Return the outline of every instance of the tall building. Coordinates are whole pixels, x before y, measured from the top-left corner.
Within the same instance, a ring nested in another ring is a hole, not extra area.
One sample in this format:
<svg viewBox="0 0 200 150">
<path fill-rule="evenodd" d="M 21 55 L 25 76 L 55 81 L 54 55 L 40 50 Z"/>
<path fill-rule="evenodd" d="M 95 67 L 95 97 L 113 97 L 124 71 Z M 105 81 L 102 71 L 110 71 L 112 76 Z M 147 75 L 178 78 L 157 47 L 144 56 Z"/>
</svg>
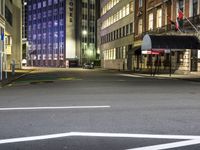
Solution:
<svg viewBox="0 0 200 150">
<path fill-rule="evenodd" d="M 101 16 L 99 20 L 98 21 L 98 49 L 100 49 L 101 53 L 101 60 L 102 66 L 103 68 L 114 69 L 124 70 L 127 69 L 128 53 L 128 51 L 132 49 L 133 44 L 133 40 L 134 34 L 133 35 L 134 27 L 134 7 L 135 1 L 133 0 L 102 0 L 100 5 L 101 9 Z"/>
<path fill-rule="evenodd" d="M 160 50 L 154 49 L 143 51 L 141 51 L 141 47 L 144 35 L 148 34 L 155 35 L 165 35 L 176 36 L 174 35 L 185 36 L 190 35 L 198 37 L 200 40 L 200 0 L 139 0 L 133 1 L 129 0 L 101 0 L 101 16 L 98 22 L 98 46 L 97 50 L 100 49 L 101 53 L 102 66 L 103 68 L 131 70 L 138 72 L 165 72 L 169 72 L 170 68 L 175 72 L 180 73 L 200 72 L 200 50 L 187 48 L 183 49 L 176 48 L 171 51 L 166 48 L 160 48 Z M 179 21 L 178 13 L 180 9 L 183 14 L 183 20 Z M 128 24 L 133 23 L 133 26 L 130 35 Z M 179 28 L 175 25 L 179 22 Z M 129 7 L 125 7 L 129 5 Z"/>
<path fill-rule="evenodd" d="M 36 66 L 48 66 L 57 67 L 76 66 L 80 64 L 85 61 L 89 61 L 96 58 L 96 40 L 94 35 L 96 34 L 95 30 L 96 18 L 96 0 L 85 0 L 81 1 L 71 0 L 27 0 L 27 23 L 28 29 L 27 33 L 28 41 L 28 55 L 29 65 Z"/>
<path fill-rule="evenodd" d="M 2 80 L 3 76 L 3 71 L 5 68 L 3 67 L 6 61 L 5 58 L 4 44 L 5 28 L 5 0 L 1 0 L 0 3 L 0 81 Z"/>
<path fill-rule="evenodd" d="M 77 2 L 76 12 L 78 12 L 76 21 L 77 23 L 76 27 L 77 31 L 76 33 L 77 41 L 77 56 L 80 60 L 80 64 L 85 63 L 83 62 L 93 61 L 99 58 L 99 56 L 97 53 L 97 18 L 99 18 L 100 12 L 99 8 L 100 2 L 100 0 L 81 0 Z"/>
<path fill-rule="evenodd" d="M 22 59 L 25 59 L 26 61 L 27 57 L 28 44 L 27 37 L 27 0 L 21 0 L 22 4 Z"/>
<path fill-rule="evenodd" d="M 8 69 L 10 68 L 10 64 L 14 63 L 15 64 L 15 68 L 21 68 L 22 52 L 22 17 L 21 8 L 22 10 L 21 0 L 5 0 L 5 17 L 6 21 L 5 30 L 5 48 L 7 63 L 6 68 Z"/>
</svg>

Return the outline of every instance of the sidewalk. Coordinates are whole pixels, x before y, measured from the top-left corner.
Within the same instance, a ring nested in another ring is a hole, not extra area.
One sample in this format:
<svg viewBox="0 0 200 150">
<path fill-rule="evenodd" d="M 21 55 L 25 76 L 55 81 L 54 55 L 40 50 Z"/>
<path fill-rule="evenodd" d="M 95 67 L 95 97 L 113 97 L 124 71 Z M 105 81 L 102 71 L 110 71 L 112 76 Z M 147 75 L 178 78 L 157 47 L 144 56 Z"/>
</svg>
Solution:
<svg viewBox="0 0 200 150">
<path fill-rule="evenodd" d="M 32 71 L 34 70 L 32 69 L 23 69 L 19 70 L 15 70 L 15 75 L 13 76 L 11 71 L 9 70 L 7 73 L 8 78 L 6 80 L 4 77 L 2 81 L 0 81 L 0 87 L 3 87 L 16 80 L 26 75 Z"/>
<path fill-rule="evenodd" d="M 144 77 L 156 78 L 161 79 L 165 79 L 163 78 L 170 79 L 174 79 L 185 80 L 197 82 L 200 82 L 200 73 L 198 74 L 192 74 L 194 73 L 186 74 L 172 74 L 171 76 L 168 74 L 157 74 L 153 76 L 153 74 L 151 77 L 151 74 L 146 74 L 134 73 L 130 73 L 133 75 Z"/>
</svg>

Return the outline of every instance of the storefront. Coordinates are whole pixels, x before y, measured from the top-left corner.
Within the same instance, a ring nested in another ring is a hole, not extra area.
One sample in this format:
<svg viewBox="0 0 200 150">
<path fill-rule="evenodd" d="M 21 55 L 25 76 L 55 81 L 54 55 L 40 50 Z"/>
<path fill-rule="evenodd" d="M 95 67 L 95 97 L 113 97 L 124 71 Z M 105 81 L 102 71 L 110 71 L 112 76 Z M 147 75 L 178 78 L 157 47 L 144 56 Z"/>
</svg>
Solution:
<svg viewBox="0 0 200 150">
<path fill-rule="evenodd" d="M 170 74 L 176 71 L 188 72 L 195 71 L 200 71 L 198 65 L 199 67 L 199 57 L 198 55 L 200 47 L 200 43 L 199 39 L 195 36 L 187 36 L 167 35 L 145 35 L 143 39 L 143 42 L 141 46 L 142 55 L 141 56 L 141 61 L 143 65 L 144 68 L 151 68 L 152 72 L 152 68 L 157 69 L 169 70 Z"/>
</svg>

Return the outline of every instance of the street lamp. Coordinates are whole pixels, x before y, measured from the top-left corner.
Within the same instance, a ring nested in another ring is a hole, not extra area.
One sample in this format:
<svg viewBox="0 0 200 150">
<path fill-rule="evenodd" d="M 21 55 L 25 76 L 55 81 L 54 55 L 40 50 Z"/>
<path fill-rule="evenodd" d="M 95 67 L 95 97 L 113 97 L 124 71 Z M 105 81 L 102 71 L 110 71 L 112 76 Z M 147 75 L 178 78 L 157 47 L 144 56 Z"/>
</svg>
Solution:
<svg viewBox="0 0 200 150">
<path fill-rule="evenodd" d="M 88 33 L 86 30 L 83 30 L 82 33 L 85 37 Z"/>
</svg>

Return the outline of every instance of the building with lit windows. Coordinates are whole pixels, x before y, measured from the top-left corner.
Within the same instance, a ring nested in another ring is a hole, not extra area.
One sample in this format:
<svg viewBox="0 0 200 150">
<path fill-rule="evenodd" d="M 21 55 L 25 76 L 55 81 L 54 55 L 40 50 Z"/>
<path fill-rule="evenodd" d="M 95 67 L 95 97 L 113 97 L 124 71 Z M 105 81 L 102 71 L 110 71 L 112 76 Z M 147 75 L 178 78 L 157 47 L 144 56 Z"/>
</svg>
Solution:
<svg viewBox="0 0 200 150">
<path fill-rule="evenodd" d="M 83 64 L 85 62 L 89 62 L 97 60 L 99 60 L 100 53 L 97 52 L 97 18 L 99 18 L 100 14 L 100 0 L 81 0 L 81 2 L 77 2 L 76 9 L 77 14 L 76 25 L 76 37 L 77 57 L 79 58 L 80 62 L 80 64 Z"/>
<path fill-rule="evenodd" d="M 6 21 L 5 32 L 5 49 L 7 62 L 6 67 L 7 69 L 11 69 L 11 64 L 15 63 L 15 68 L 21 68 L 22 52 L 22 12 L 21 14 L 22 9 L 21 0 L 5 0 L 5 17 Z"/>
<path fill-rule="evenodd" d="M 149 0 L 150 1 L 142 0 L 138 0 L 135 4 L 135 21 L 134 40 L 133 53 L 128 56 L 132 60 L 129 65 L 131 70 L 142 72 L 151 72 L 153 67 L 153 71 L 159 70 L 161 72 L 169 72 L 170 65 L 170 61 L 172 61 L 171 67 L 174 73 L 181 73 L 200 72 L 200 51 L 195 49 L 196 50 L 188 49 L 173 49 L 172 53 L 169 52 L 169 49 L 164 49 L 160 52 L 152 51 L 152 53 L 148 51 L 141 51 L 142 40 L 145 34 L 160 35 L 172 35 L 170 36 L 177 35 L 183 36 L 192 35 L 198 37 L 200 40 L 200 0 L 189 0 L 191 1 L 183 0 L 164 0 L 166 1 L 160 0 L 155 1 Z M 179 10 L 183 11 L 183 21 L 182 25 L 179 25 L 179 29 L 176 29 L 176 24 Z"/>
<path fill-rule="evenodd" d="M 21 68 L 21 43 L 22 39 L 21 28 L 22 23 L 21 22 L 21 8 L 22 8 L 20 0 L 14 0 L 16 1 L 10 0 L 1 0 L 0 3 L 0 80 L 4 79 L 8 76 L 5 72 L 5 71 L 11 69 L 11 64 L 14 64 L 15 68 Z"/>
<path fill-rule="evenodd" d="M 134 5 L 135 1 L 133 0 L 102 0 L 100 5 L 101 9 L 101 16 L 99 20 L 98 21 L 98 48 L 96 49 L 99 49 L 101 53 L 101 64 L 103 68 L 112 69 L 127 70 L 127 61 L 128 51 L 132 49 L 133 44 L 133 40 L 134 34 L 133 36 L 134 26 Z"/>
<path fill-rule="evenodd" d="M 5 28 L 5 2 L 6 1 L 2 0 L 0 2 L 0 82 L 3 78 L 3 72 L 4 68 L 3 65 L 5 62 L 6 61 L 4 55 L 5 57 L 4 44 Z"/>
<path fill-rule="evenodd" d="M 90 61 L 96 58 L 96 24 L 97 10 L 96 12 L 97 4 L 97 0 L 84 0 L 80 1 L 70 0 L 28 0 L 27 3 L 27 26 L 28 50 L 28 59 L 29 65 L 34 66 L 45 66 L 60 67 L 77 66 L 81 64 L 86 61 Z"/>
</svg>

